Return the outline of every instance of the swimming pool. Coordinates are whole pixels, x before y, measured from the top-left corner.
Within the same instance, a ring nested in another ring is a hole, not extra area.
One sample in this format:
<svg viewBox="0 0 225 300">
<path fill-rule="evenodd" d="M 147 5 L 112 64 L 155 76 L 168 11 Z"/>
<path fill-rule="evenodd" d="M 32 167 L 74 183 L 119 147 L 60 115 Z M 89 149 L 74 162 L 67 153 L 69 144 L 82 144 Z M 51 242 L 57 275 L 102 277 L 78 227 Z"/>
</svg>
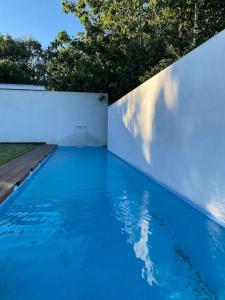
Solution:
<svg viewBox="0 0 225 300">
<path fill-rule="evenodd" d="M 57 149 L 45 163 L 5 203 L 0 211 L 0 300 L 74 299 L 78 300 L 127 299 L 225 299 L 225 231 L 217 225 L 131 167 L 121 161 L 103 148 L 61 148 Z"/>
</svg>

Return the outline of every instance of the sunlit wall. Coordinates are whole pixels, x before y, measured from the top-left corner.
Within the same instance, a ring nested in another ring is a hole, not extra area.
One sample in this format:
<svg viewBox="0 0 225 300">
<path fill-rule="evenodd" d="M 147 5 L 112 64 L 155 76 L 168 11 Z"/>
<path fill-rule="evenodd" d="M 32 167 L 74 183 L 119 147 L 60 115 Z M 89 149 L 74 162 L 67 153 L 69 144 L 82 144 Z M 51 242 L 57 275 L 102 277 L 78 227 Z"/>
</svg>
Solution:
<svg viewBox="0 0 225 300">
<path fill-rule="evenodd" d="M 205 43 L 128 94 L 109 107 L 108 118 L 108 146 L 109 150 L 146 174 L 154 178 L 177 193 L 196 207 L 221 223 L 225 224 L 225 30 Z"/>
<path fill-rule="evenodd" d="M 98 98 L 104 94 L 90 93 L 62 92 L 56 92 L 37 90 L 18 90 L 16 86 L 16 89 L 0 89 L 0 142 L 43 142 L 57 144 L 63 146 L 101 146 L 106 145 L 107 139 L 107 94 L 105 94 L 105 98 L 102 102 Z"/>
</svg>

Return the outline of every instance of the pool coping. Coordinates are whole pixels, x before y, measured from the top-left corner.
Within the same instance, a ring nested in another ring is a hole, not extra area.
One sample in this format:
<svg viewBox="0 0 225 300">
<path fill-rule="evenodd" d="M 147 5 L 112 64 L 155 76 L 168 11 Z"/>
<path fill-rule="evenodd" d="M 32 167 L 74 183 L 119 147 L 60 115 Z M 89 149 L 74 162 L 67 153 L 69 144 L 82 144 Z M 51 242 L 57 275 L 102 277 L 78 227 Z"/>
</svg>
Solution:
<svg viewBox="0 0 225 300">
<path fill-rule="evenodd" d="M 19 186 L 39 167 L 41 163 L 45 161 L 55 149 L 58 145 L 51 145 L 45 144 L 16 158 L 16 159 L 12 160 L 5 164 L 0 167 L 0 208 L 2 205 L 16 189 Z"/>
</svg>

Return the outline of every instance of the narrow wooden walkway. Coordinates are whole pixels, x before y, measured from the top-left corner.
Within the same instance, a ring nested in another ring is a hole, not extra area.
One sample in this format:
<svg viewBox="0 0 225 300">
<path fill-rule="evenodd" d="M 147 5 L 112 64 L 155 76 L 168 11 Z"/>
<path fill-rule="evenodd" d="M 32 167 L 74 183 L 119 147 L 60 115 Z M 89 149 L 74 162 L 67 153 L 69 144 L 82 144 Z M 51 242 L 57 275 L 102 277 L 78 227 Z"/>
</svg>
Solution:
<svg viewBox="0 0 225 300">
<path fill-rule="evenodd" d="M 21 184 L 30 173 L 30 171 L 34 170 L 43 159 L 51 152 L 55 149 L 56 145 L 43 145 L 15 159 L 10 161 L 4 165 L 0 166 L 0 205 L 13 191 L 15 186 Z"/>
</svg>

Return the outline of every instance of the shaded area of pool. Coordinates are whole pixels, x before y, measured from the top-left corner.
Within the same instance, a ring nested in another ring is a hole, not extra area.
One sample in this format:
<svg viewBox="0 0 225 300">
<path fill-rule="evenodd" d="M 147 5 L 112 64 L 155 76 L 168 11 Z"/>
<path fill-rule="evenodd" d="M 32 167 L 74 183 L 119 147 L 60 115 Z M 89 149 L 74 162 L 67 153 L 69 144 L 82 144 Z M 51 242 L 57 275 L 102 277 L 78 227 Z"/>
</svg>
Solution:
<svg viewBox="0 0 225 300">
<path fill-rule="evenodd" d="M 0 212 L 0 300 L 83 299 L 189 299 L 224 299 L 225 289 L 225 231 L 193 209 L 114 156 L 103 148 L 58 148 L 44 165 L 5 203 Z"/>
</svg>

